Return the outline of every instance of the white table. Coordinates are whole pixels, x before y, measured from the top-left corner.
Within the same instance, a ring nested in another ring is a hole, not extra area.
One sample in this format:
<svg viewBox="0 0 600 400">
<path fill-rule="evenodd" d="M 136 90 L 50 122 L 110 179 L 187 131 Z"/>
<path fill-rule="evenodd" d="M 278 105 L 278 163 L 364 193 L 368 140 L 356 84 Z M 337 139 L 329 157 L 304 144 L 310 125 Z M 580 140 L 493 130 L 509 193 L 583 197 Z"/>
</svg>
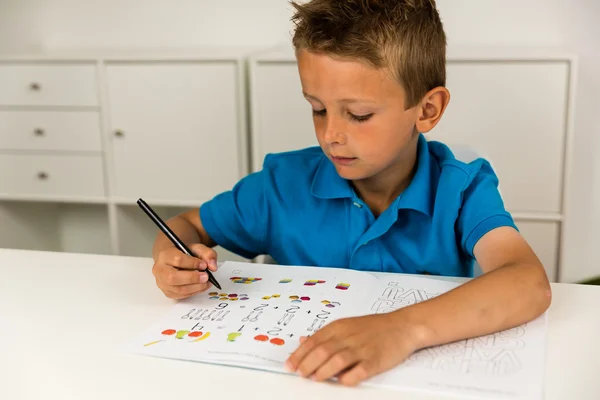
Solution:
<svg viewBox="0 0 600 400">
<path fill-rule="evenodd" d="M 419 394 L 395 392 L 372 388 L 346 388 L 333 384 L 316 383 L 298 377 L 243 369 L 133 355 L 123 351 L 123 346 L 174 305 L 156 287 L 151 271 L 152 259 L 11 250 L 0 249 L 0 399 L 112 399 L 172 400 L 192 397 L 210 399 L 364 399 L 430 399 L 434 397 Z M 545 391 L 547 399 L 600 399 L 600 287 L 566 284 L 553 284 L 554 299 L 550 310 Z"/>
</svg>

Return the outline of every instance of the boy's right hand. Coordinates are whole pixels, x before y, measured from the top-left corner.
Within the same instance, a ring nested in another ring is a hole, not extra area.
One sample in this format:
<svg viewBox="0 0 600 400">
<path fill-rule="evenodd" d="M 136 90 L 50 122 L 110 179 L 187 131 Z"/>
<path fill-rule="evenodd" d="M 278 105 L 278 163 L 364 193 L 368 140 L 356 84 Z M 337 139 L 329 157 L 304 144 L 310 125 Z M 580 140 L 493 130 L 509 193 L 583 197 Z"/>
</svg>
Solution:
<svg viewBox="0 0 600 400">
<path fill-rule="evenodd" d="M 217 270 L 217 254 L 213 249 L 202 244 L 194 244 L 187 247 L 199 258 L 191 257 L 183 253 L 175 247 L 169 247 L 161 251 L 158 255 L 152 271 L 156 279 L 157 286 L 161 289 L 166 296 L 173 299 L 181 299 L 186 298 L 207 290 L 212 285 L 208 281 L 208 276 L 206 272 L 202 272 L 208 267 L 213 272 Z M 186 270 L 179 270 L 176 268 L 181 268 Z"/>
</svg>

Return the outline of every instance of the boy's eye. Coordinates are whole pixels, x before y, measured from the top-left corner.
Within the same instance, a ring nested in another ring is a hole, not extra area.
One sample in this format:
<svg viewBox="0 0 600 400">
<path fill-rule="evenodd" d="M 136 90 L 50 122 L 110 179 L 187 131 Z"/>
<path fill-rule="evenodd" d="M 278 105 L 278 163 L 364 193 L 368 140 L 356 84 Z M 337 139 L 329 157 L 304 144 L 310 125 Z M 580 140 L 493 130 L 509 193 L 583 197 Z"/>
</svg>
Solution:
<svg viewBox="0 0 600 400">
<path fill-rule="evenodd" d="M 350 119 L 357 122 L 364 122 L 370 119 L 373 115 L 373 113 L 368 114 L 364 115 L 355 115 L 351 113 L 348 113 Z M 313 116 L 316 116 L 321 117 L 326 115 L 326 109 L 318 110 L 312 109 Z"/>
<path fill-rule="evenodd" d="M 364 122 L 370 119 L 373 115 L 373 113 L 368 114 L 364 115 L 355 115 L 351 113 L 349 113 L 350 119 L 357 122 Z"/>
</svg>

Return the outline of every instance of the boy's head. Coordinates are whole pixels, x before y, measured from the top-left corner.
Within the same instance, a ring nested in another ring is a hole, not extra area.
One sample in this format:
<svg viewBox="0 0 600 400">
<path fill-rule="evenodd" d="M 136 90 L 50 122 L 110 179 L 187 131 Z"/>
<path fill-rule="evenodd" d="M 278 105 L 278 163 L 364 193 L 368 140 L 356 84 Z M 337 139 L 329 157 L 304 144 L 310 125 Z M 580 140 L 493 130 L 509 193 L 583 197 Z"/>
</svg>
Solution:
<svg viewBox="0 0 600 400">
<path fill-rule="evenodd" d="M 340 175 L 351 180 L 367 179 L 389 171 L 396 174 L 406 168 L 413 168 L 416 151 L 416 141 L 419 132 L 428 132 L 437 124 L 449 100 L 449 94 L 445 88 L 445 64 L 446 36 L 433 0 L 313 0 L 305 4 L 292 3 L 296 11 L 292 19 L 296 26 L 293 38 L 304 95 L 313 107 L 315 127 L 320 145 L 333 160 Z"/>
</svg>

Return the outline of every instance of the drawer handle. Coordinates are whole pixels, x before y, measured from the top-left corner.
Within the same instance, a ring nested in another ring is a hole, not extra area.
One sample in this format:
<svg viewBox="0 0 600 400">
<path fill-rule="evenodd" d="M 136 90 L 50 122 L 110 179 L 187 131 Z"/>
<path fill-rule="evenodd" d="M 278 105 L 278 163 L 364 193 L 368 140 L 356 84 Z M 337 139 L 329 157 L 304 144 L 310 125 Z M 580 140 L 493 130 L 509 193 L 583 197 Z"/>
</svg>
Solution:
<svg viewBox="0 0 600 400">
<path fill-rule="evenodd" d="M 41 89 L 41 85 L 39 83 L 33 82 L 29 86 L 31 90 L 35 91 L 39 91 Z"/>
<path fill-rule="evenodd" d="M 121 138 L 125 136 L 124 132 L 120 130 L 116 130 L 114 133 L 115 136 L 119 138 Z"/>
<path fill-rule="evenodd" d="M 34 131 L 34 134 L 37 136 L 42 136 L 46 133 L 45 132 L 44 130 L 40 128 L 36 128 Z"/>
<path fill-rule="evenodd" d="M 39 180 L 47 180 L 49 177 L 48 173 L 44 172 L 38 172 L 37 176 Z"/>
</svg>

